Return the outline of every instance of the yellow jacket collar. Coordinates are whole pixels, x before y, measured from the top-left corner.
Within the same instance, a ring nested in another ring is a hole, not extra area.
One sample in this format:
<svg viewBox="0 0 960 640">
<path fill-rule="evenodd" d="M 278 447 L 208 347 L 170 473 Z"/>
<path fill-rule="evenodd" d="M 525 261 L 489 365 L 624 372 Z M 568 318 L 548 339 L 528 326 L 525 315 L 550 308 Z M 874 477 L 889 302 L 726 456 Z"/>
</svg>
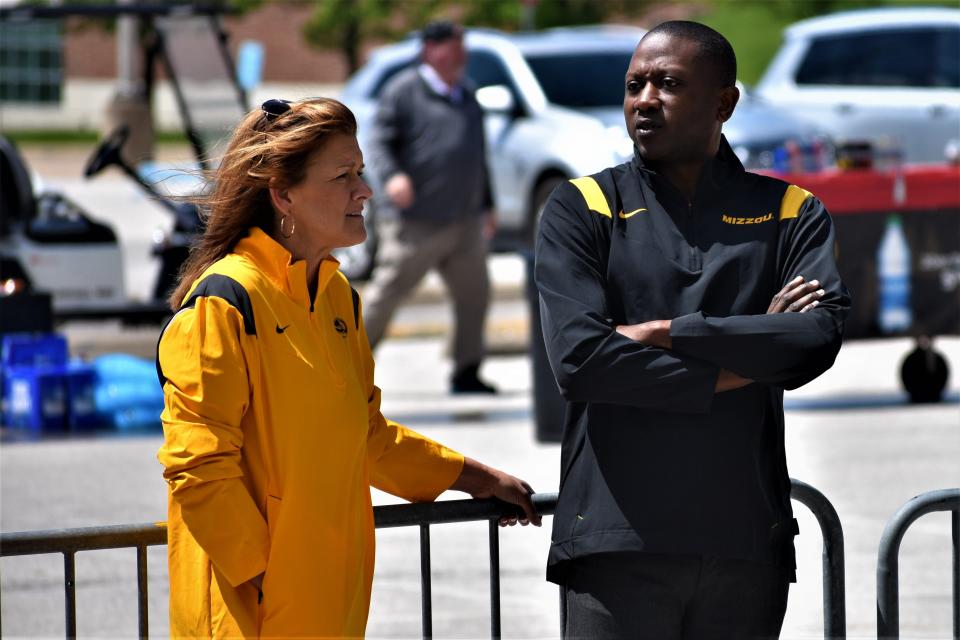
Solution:
<svg viewBox="0 0 960 640">
<path fill-rule="evenodd" d="M 252 227 L 245 238 L 241 239 L 234 252 L 250 260 L 279 288 L 292 298 L 306 305 L 310 305 L 306 275 L 306 260 L 294 261 L 290 253 L 259 227 Z M 322 295 L 331 279 L 338 270 L 340 264 L 333 256 L 328 256 L 321 263 L 318 275 L 317 296 Z"/>
</svg>

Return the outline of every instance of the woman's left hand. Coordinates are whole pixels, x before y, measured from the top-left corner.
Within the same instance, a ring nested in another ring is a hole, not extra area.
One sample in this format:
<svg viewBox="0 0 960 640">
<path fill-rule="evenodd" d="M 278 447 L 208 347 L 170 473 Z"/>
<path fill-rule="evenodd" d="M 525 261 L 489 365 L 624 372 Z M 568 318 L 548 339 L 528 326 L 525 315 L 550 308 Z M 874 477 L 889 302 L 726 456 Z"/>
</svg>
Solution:
<svg viewBox="0 0 960 640">
<path fill-rule="evenodd" d="M 523 525 L 532 524 L 541 526 L 541 517 L 536 513 L 530 497 L 534 492 L 528 483 L 520 479 L 490 467 L 470 458 L 465 457 L 462 473 L 450 488 L 468 493 L 475 498 L 487 498 L 494 497 L 506 502 L 520 506 L 523 510 L 525 515 L 519 518 L 515 516 L 504 517 L 499 520 L 500 526 L 515 525 L 518 521 Z"/>
</svg>

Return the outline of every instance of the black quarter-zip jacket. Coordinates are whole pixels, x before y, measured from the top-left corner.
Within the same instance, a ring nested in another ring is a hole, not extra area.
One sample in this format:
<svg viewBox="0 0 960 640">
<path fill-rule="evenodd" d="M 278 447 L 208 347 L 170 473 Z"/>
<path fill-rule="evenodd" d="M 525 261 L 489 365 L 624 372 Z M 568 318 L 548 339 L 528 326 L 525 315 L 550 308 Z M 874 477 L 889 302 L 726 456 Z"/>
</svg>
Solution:
<svg viewBox="0 0 960 640">
<path fill-rule="evenodd" d="M 821 202 L 808 192 L 779 180 L 746 172 L 724 138 L 717 156 L 706 164 L 692 203 L 640 158 L 558 186 L 545 207 L 537 239 L 535 277 L 539 291 L 544 340 L 553 372 L 568 404 L 562 447 L 561 483 L 547 570 L 548 580 L 563 582 L 567 561 L 596 553 L 619 551 L 704 554 L 795 568 L 793 537 L 796 532 L 784 446 L 783 390 L 799 387 L 830 368 L 838 351 L 850 299 L 835 266 L 833 223 Z M 795 276 L 819 280 L 825 292 L 817 307 L 805 313 L 765 314 L 773 296 Z M 617 325 L 671 319 L 672 350 L 639 344 L 614 331 Z M 721 367 L 756 382 L 718 395 L 714 390 Z"/>
</svg>

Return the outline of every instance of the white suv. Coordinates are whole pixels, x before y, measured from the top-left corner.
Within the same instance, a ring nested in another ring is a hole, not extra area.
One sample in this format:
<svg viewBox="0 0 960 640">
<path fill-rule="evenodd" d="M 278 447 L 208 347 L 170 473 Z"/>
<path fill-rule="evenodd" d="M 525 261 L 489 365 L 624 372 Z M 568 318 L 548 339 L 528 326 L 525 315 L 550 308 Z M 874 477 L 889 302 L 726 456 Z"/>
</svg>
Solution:
<svg viewBox="0 0 960 640">
<path fill-rule="evenodd" d="M 876 146 L 902 149 L 906 162 L 944 162 L 947 145 L 956 145 L 960 136 L 960 10 L 948 8 L 892 8 L 843 12 L 799 22 L 787 28 L 782 46 L 755 89 L 762 98 L 824 128 L 837 142 L 869 140 Z"/>
</svg>

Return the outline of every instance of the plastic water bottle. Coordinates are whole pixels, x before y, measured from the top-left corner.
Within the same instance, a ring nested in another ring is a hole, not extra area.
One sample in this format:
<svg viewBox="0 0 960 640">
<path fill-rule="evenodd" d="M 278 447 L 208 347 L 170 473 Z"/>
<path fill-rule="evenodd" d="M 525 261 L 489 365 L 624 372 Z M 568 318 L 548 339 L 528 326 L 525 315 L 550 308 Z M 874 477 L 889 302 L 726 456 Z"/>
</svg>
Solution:
<svg viewBox="0 0 960 640">
<path fill-rule="evenodd" d="M 912 310 L 910 304 L 910 250 L 905 237 L 900 216 L 895 214 L 888 217 L 884 234 L 877 253 L 879 298 L 878 317 L 878 324 L 882 333 L 888 334 L 906 331 L 912 323 Z"/>
</svg>

